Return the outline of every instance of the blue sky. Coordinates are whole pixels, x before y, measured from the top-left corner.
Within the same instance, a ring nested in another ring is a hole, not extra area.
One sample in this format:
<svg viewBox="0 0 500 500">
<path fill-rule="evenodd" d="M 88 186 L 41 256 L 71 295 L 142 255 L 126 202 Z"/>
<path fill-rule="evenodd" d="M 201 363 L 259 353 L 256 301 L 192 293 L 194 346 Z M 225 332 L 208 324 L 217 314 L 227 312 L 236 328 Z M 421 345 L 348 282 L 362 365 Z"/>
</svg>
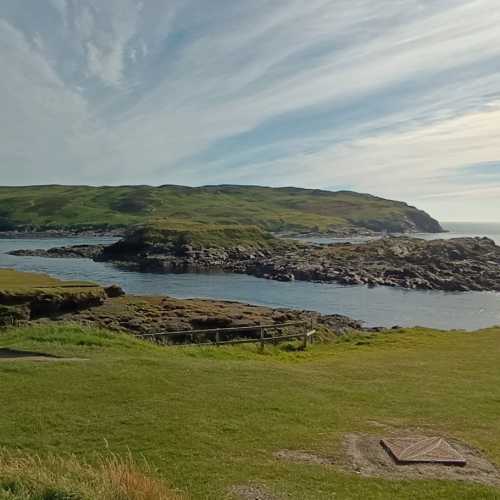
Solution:
<svg viewBox="0 0 500 500">
<path fill-rule="evenodd" d="M 407 201 L 427 210 L 441 220 L 500 220 L 500 8 L 495 0 L 110 0 L 1 0 L 0 5 L 0 107 L 1 113 L 0 168 L 3 185 L 59 183 L 112 184 L 203 184 L 226 183 L 300 186 L 355 190 Z"/>
</svg>

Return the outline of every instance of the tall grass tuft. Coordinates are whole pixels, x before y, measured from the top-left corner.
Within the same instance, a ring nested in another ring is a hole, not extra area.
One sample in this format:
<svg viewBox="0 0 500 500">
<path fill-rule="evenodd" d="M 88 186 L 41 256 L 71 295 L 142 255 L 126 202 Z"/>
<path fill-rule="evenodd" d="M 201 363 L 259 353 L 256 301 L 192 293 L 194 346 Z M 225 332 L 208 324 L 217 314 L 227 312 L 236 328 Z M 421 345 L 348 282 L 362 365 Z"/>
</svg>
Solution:
<svg viewBox="0 0 500 500">
<path fill-rule="evenodd" d="M 0 450 L 0 500 L 170 500 L 185 500 L 186 496 L 176 492 L 156 477 L 146 462 L 139 467 L 130 455 L 124 458 L 113 455 L 101 457 L 93 464 L 82 462 L 73 456 L 60 456 L 50 455 L 45 458 Z"/>
</svg>

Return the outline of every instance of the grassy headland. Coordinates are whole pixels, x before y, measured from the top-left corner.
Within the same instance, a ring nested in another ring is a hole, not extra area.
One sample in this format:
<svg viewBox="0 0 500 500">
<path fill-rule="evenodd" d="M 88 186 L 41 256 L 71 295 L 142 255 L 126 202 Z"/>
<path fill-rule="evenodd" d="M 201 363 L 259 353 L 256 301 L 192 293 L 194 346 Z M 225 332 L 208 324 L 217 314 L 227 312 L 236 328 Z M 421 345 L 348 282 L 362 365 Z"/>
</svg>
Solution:
<svg viewBox="0 0 500 500">
<path fill-rule="evenodd" d="M 81 308 L 98 305 L 102 303 L 106 297 L 106 291 L 101 287 L 92 283 L 80 281 L 62 281 L 44 274 L 24 273 L 6 269 L 0 269 L 0 325 L 12 323 L 21 320 L 27 320 L 40 315 L 46 316 L 67 310 L 77 310 Z"/>
<path fill-rule="evenodd" d="M 358 334 L 300 352 L 269 348 L 260 354 L 256 348 L 160 348 L 126 336 L 72 326 L 9 329 L 0 334 L 0 346 L 89 359 L 85 362 L 33 363 L 26 361 L 0 362 L 3 410 L 0 414 L 0 446 L 31 455 L 75 454 L 80 462 L 93 463 L 101 453 L 131 454 L 139 463 L 143 455 L 159 476 L 195 500 L 233 498 L 229 493 L 235 485 L 259 485 L 280 498 L 307 500 L 337 499 L 404 500 L 493 500 L 500 497 L 499 487 L 465 481 L 454 481 L 425 477 L 400 479 L 360 475 L 348 465 L 343 444 L 344 435 L 355 432 L 377 436 L 414 430 L 427 435 L 440 435 L 461 440 L 478 449 L 492 462 L 500 465 L 500 429 L 498 419 L 500 397 L 499 328 L 472 333 L 402 330 L 379 334 Z M 303 450 L 320 457 L 327 457 L 333 464 L 303 463 L 277 459 L 275 453 L 281 450 Z M 0 470 L 0 499 L 8 487 L 5 470 Z M 73 491 L 69 482 L 65 493 Z"/>
<path fill-rule="evenodd" d="M 396 232 L 415 229 L 421 231 L 437 232 L 442 229 L 437 222 L 425 213 L 402 202 L 388 200 L 369 195 L 345 191 L 335 192 L 294 188 L 276 188 L 245 186 L 210 186 L 195 188 L 169 185 L 159 187 L 139 186 L 101 187 L 52 185 L 25 187 L 0 187 L 0 230 L 36 230 L 57 229 L 76 230 L 121 228 L 153 219 L 169 219 L 184 220 L 206 224 L 233 224 L 254 225 L 269 231 L 322 232 L 354 229 L 387 230 Z"/>
</svg>

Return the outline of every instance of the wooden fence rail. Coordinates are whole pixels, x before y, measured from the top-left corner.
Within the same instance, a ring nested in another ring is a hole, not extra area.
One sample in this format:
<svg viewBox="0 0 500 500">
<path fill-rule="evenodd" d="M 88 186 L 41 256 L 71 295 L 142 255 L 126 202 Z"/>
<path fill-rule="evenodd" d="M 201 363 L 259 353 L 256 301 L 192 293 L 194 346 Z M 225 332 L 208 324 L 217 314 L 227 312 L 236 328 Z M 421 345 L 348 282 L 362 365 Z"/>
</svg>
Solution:
<svg viewBox="0 0 500 500">
<path fill-rule="evenodd" d="M 160 344 L 172 346 L 214 346 L 233 344 L 260 343 L 263 348 L 266 342 L 276 344 L 284 340 L 301 339 L 303 343 L 303 347 L 306 348 L 308 344 L 313 342 L 313 337 L 316 332 L 313 328 L 313 323 L 308 321 L 297 321 L 278 324 L 262 325 L 258 325 L 246 327 L 238 327 L 197 330 L 190 330 L 137 335 L 137 337 L 155 342 Z M 236 338 L 239 335 L 251 332 L 257 332 L 260 334 L 255 338 Z M 283 329 L 301 327 L 300 333 L 293 333 L 281 334 Z M 192 341 L 188 343 L 173 343 L 174 337 L 188 338 Z M 208 337 L 212 337 L 213 341 L 203 342 L 199 342 L 200 336 Z M 269 331 L 272 335 L 266 335 Z M 278 336 L 274 333 L 278 331 Z"/>
</svg>

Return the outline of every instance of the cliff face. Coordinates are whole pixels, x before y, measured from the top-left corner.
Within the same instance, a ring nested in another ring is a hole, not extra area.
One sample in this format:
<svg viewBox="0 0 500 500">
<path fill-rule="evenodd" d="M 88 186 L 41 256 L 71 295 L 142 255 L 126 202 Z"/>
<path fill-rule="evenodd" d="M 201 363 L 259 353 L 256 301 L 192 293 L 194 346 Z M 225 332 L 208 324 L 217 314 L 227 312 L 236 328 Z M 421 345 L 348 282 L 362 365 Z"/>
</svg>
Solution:
<svg viewBox="0 0 500 500">
<path fill-rule="evenodd" d="M 364 220 L 359 223 L 361 228 L 366 228 L 376 232 L 403 233 L 439 233 L 444 231 L 439 222 L 425 212 L 409 206 L 408 209 L 401 214 L 395 215 L 392 217 L 386 217 L 378 219 Z"/>
</svg>

